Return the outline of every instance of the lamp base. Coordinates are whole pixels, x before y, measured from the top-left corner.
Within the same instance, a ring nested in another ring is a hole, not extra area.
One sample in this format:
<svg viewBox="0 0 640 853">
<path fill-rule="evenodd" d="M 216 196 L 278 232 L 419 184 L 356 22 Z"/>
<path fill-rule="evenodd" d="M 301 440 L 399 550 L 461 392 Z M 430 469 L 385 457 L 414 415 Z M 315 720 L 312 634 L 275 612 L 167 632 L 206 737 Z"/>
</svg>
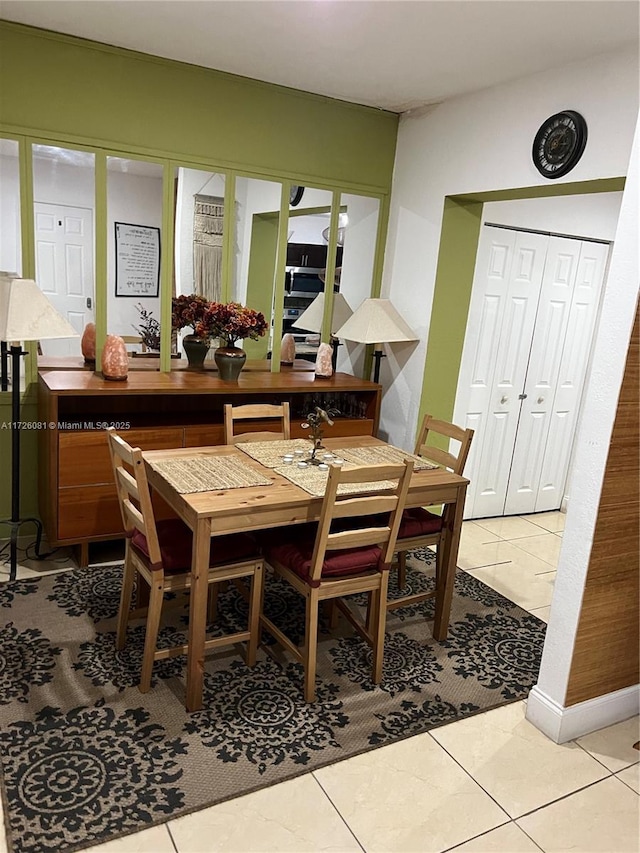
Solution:
<svg viewBox="0 0 640 853">
<path fill-rule="evenodd" d="M 9 580 L 12 581 L 16 579 L 17 573 L 17 549 L 18 531 L 23 524 L 30 523 L 35 524 L 36 529 L 35 553 L 37 558 L 41 558 L 40 549 L 43 531 L 41 520 L 34 517 L 28 517 L 21 519 L 6 519 L 0 520 L 0 524 L 7 525 L 10 527 L 10 573 Z"/>
</svg>

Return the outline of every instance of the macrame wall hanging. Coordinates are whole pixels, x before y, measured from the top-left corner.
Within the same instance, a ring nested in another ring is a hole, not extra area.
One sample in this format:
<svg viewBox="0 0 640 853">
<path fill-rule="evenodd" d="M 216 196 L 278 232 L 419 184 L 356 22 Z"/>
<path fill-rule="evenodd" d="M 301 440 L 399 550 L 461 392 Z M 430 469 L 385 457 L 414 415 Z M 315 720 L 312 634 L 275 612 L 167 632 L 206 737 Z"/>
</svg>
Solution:
<svg viewBox="0 0 640 853">
<path fill-rule="evenodd" d="M 197 194 L 194 197 L 194 224 L 193 263 L 195 292 L 211 301 L 220 301 L 222 293 L 222 254 L 223 232 L 224 198 Z"/>
</svg>

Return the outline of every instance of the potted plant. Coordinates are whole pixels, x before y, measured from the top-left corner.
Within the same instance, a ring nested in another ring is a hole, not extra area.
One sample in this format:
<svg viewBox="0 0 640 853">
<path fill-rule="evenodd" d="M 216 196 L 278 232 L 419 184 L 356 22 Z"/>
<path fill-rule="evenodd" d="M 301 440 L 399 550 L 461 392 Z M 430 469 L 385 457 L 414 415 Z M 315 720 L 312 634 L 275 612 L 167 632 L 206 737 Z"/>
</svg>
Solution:
<svg viewBox="0 0 640 853">
<path fill-rule="evenodd" d="M 236 380 L 246 360 L 246 352 L 235 344 L 240 340 L 248 338 L 255 340 L 264 335 L 269 327 L 263 314 L 238 303 L 219 303 L 213 302 L 205 309 L 202 319 L 196 328 L 202 334 L 208 334 L 213 338 L 218 338 L 224 343 L 214 351 L 214 358 L 218 366 L 220 378 L 226 380 Z"/>
<path fill-rule="evenodd" d="M 157 319 L 152 316 L 153 312 L 147 309 L 139 302 L 135 307 L 139 314 L 140 321 L 138 326 L 132 326 L 136 332 L 140 334 L 142 342 L 150 352 L 160 352 L 160 325 Z"/>
<path fill-rule="evenodd" d="M 207 324 L 203 324 L 203 319 L 206 311 L 212 303 L 204 297 L 196 294 L 176 296 L 172 300 L 172 330 L 177 331 L 187 328 L 192 328 L 192 333 L 185 336 L 182 341 L 182 345 L 186 354 L 190 367 L 202 369 L 206 355 L 209 349 L 212 336 Z"/>
</svg>

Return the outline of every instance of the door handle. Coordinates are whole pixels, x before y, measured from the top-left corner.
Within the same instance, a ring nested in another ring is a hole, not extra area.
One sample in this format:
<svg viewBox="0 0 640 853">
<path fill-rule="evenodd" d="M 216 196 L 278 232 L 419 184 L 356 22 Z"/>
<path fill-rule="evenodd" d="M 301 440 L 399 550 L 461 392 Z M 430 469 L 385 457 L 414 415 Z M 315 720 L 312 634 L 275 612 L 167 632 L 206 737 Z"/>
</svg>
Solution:
<svg viewBox="0 0 640 853">
<path fill-rule="evenodd" d="M 86 305 L 87 309 L 91 309 L 92 307 L 92 301 L 91 297 L 87 297 L 86 300 Z"/>
<path fill-rule="evenodd" d="M 503 396 L 500 401 L 501 404 L 503 405 L 507 403 L 508 402 L 508 398 L 507 396 Z"/>
</svg>

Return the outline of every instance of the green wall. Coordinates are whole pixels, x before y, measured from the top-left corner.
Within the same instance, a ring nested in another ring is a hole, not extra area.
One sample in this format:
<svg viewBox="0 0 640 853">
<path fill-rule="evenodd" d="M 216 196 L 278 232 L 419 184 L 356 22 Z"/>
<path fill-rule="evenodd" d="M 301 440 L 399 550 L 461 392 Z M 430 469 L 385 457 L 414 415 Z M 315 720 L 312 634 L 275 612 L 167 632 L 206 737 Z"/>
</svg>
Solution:
<svg viewBox="0 0 640 853">
<path fill-rule="evenodd" d="M 484 202 L 622 191 L 626 182 L 623 176 L 589 181 L 533 186 L 449 196 L 445 197 L 434 292 L 418 421 L 420 425 L 426 412 L 448 421 L 452 421 L 472 290 L 478 243 L 482 221 L 482 213 Z"/>
<path fill-rule="evenodd" d="M 386 112 L 55 33 L 0 21 L 0 135 L 19 138 L 24 153 L 31 141 L 85 146 L 121 153 L 160 158 L 269 178 L 291 180 L 297 184 L 381 195 L 382 209 L 388 208 L 399 116 Z M 22 514 L 34 514 L 37 502 L 37 472 L 35 437 L 24 432 L 22 462 Z M 9 514 L 10 431 L 0 431 L 0 518 Z M 34 272 L 32 210 L 23 211 L 23 275 Z M 96 270 L 105 267 L 106 234 L 96 234 Z M 30 394 L 25 395 L 23 418 L 36 421 L 37 409 Z M 0 418 L 8 420 L 9 394 L 0 393 Z M 23 200 L 29 196 L 30 170 L 23 162 Z M 104 169 L 104 155 L 96 161 L 96 170 Z M 103 198 L 96 211 L 107 209 Z M 96 288 L 96 310 L 101 291 Z M 29 370 L 29 379 L 35 379 L 34 369 Z"/>
<path fill-rule="evenodd" d="M 5 129 L 20 133 L 49 133 L 51 137 L 159 156 L 180 155 L 185 161 L 214 162 L 221 167 L 240 168 L 275 176 L 304 179 L 309 184 L 343 184 L 387 191 L 391 184 L 398 118 L 393 114 L 203 68 L 0 21 L 0 120 Z"/>
</svg>

